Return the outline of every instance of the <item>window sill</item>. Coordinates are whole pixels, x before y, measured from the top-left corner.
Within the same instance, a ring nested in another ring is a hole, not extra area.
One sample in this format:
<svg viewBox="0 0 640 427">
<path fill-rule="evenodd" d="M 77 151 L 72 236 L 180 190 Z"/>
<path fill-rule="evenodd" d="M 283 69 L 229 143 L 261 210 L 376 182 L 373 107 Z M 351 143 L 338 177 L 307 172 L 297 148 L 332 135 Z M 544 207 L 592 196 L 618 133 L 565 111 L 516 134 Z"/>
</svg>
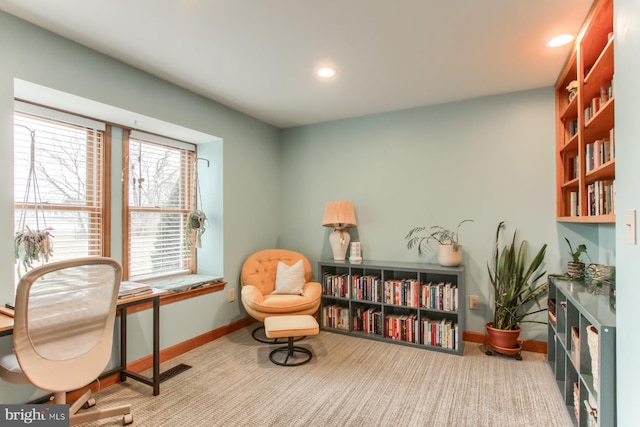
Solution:
<svg viewBox="0 0 640 427">
<path fill-rule="evenodd" d="M 171 283 L 170 280 L 164 280 L 160 282 L 149 283 L 150 287 L 167 290 L 169 293 L 160 296 L 160 305 L 164 305 L 180 301 L 223 290 L 227 282 L 220 278 L 211 278 L 210 281 L 204 280 L 198 280 L 202 277 L 196 278 L 195 283 L 184 284 L 184 279 L 190 276 L 183 276 L 183 279 L 177 279 Z M 139 304 L 128 308 L 127 312 L 128 314 L 152 308 L 152 302 L 150 301 L 145 303 Z M 156 283 L 161 284 L 156 287 Z"/>
</svg>

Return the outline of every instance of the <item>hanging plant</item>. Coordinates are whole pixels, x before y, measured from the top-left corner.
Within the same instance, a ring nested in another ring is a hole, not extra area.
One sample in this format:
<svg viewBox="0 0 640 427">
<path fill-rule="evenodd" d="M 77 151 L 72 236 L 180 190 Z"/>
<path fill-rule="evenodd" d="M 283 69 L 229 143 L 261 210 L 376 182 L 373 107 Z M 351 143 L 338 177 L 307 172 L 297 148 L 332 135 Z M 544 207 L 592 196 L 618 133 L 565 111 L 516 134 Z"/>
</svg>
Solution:
<svg viewBox="0 0 640 427">
<path fill-rule="evenodd" d="M 31 138 L 30 151 L 30 164 L 29 171 L 25 188 L 25 195 L 23 200 L 22 209 L 14 242 L 14 256 L 17 263 L 17 272 L 19 279 L 22 274 L 21 267 L 24 267 L 24 273 L 33 267 L 34 262 L 47 262 L 53 254 L 52 228 L 46 226 L 46 220 L 42 206 L 35 167 L 35 131 L 23 126 L 29 130 Z M 36 226 L 35 231 L 26 224 L 27 210 L 31 202 L 35 213 Z M 30 195 L 33 188 L 33 199 L 30 203 Z M 42 218 L 42 229 L 40 226 L 40 215 Z"/>
<path fill-rule="evenodd" d="M 187 247 L 191 247 L 195 244 L 196 248 L 202 248 L 201 238 L 205 231 L 207 224 L 207 217 L 203 210 L 198 209 L 199 205 L 201 205 L 199 182 L 197 164 L 198 158 L 196 158 L 193 185 L 193 192 L 194 198 L 193 202 L 194 210 L 188 213 L 186 221 L 186 226 L 185 243 Z M 195 233 L 195 241 L 194 243 L 193 236 Z"/>
<path fill-rule="evenodd" d="M 14 256 L 18 263 L 17 267 L 18 275 L 21 278 L 21 265 L 25 272 L 32 268 L 34 262 L 39 261 L 47 262 L 53 254 L 52 228 L 50 227 L 43 230 L 32 230 L 26 225 L 25 230 L 16 232 L 14 243 Z"/>
<path fill-rule="evenodd" d="M 192 239 L 192 236 L 195 231 L 195 244 L 197 248 L 201 248 L 201 238 L 204 233 L 207 219 L 204 211 L 199 210 L 196 210 L 189 212 L 186 222 L 186 231 L 185 242 L 188 247 L 192 247 L 194 243 Z"/>
</svg>

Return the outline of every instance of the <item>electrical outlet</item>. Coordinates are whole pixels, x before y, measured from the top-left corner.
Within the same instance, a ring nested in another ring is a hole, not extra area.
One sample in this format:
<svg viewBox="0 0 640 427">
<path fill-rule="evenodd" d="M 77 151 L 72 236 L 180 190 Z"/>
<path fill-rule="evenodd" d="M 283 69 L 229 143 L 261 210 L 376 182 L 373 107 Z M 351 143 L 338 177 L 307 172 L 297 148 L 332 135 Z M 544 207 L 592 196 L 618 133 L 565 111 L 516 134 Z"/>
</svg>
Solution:
<svg viewBox="0 0 640 427">
<path fill-rule="evenodd" d="M 229 288 L 228 301 L 231 302 L 235 301 L 235 289 L 231 288 L 230 290 Z"/>
<path fill-rule="evenodd" d="M 479 309 L 479 296 L 475 295 L 470 295 L 469 298 L 469 309 L 476 310 L 474 309 Z"/>
</svg>

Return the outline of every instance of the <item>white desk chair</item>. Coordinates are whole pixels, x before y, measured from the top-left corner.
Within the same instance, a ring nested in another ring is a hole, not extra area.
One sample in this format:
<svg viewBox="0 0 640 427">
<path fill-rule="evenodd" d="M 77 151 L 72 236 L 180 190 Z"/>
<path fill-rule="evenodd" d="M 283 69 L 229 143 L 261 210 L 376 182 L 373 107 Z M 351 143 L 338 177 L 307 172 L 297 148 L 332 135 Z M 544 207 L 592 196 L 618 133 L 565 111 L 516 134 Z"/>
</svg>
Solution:
<svg viewBox="0 0 640 427">
<path fill-rule="evenodd" d="M 111 355 L 117 299 L 123 269 L 115 259 L 100 257 L 89 257 L 51 263 L 35 268 L 24 275 L 18 285 L 16 298 L 13 336 L 14 354 L 0 358 L 0 377 L 13 383 L 30 383 L 43 390 L 54 393 L 54 404 L 66 404 L 66 393 L 86 386 L 96 380 L 106 367 Z M 87 390 L 80 399 L 70 406 L 70 425 L 119 415 L 123 415 L 123 424 L 129 424 L 133 421 L 130 404 L 113 408 L 76 413 L 83 407 L 93 406 L 96 402 L 91 396 L 91 390 Z"/>
</svg>

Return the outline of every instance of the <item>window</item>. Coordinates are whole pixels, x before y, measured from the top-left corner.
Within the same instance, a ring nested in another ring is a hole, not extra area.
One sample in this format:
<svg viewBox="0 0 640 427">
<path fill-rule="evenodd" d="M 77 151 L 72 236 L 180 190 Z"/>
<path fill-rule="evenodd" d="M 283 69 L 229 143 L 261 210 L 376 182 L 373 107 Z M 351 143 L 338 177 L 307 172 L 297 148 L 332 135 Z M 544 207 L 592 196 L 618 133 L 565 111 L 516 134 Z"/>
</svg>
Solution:
<svg viewBox="0 0 640 427">
<path fill-rule="evenodd" d="M 192 185 L 196 153 L 193 145 L 135 131 L 131 131 L 129 138 L 125 138 L 124 159 L 124 185 L 125 213 L 125 230 L 128 230 L 125 248 L 126 272 L 128 280 L 142 280 L 156 277 L 195 272 L 195 262 L 194 249 L 185 245 L 185 227 L 187 216 L 194 206 Z"/>
<path fill-rule="evenodd" d="M 14 228 L 17 233 L 27 228 L 35 231 L 51 228 L 53 237 L 53 254 L 49 261 L 56 261 L 86 256 L 108 255 L 108 246 L 103 237 L 109 216 L 104 213 L 107 208 L 103 202 L 103 196 L 108 193 L 104 177 L 105 165 L 105 124 L 31 105 L 16 102 L 14 118 Z M 24 265 L 17 261 L 18 274 L 25 274 Z M 32 165 L 34 173 L 29 173 Z"/>
</svg>

